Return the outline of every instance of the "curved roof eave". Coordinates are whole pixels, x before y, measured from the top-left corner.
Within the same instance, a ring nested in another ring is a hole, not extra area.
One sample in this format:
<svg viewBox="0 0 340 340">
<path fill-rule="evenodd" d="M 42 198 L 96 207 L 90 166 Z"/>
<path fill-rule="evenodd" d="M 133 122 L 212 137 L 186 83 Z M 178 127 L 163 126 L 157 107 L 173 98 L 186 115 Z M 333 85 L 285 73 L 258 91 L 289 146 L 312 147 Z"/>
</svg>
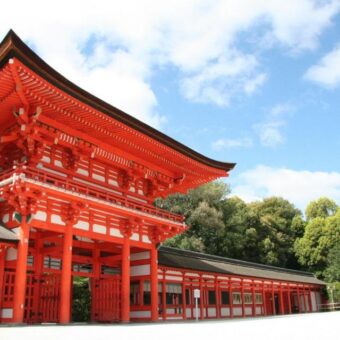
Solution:
<svg viewBox="0 0 340 340">
<path fill-rule="evenodd" d="M 0 69 L 11 58 L 15 57 L 37 74 L 61 90 L 87 105 L 138 131 L 163 144 L 205 165 L 228 172 L 234 168 L 237 163 L 222 162 L 211 159 L 201 154 L 146 124 L 104 101 L 77 86 L 51 67 L 26 45 L 16 34 L 13 30 L 10 30 L 0 44 Z"/>
</svg>

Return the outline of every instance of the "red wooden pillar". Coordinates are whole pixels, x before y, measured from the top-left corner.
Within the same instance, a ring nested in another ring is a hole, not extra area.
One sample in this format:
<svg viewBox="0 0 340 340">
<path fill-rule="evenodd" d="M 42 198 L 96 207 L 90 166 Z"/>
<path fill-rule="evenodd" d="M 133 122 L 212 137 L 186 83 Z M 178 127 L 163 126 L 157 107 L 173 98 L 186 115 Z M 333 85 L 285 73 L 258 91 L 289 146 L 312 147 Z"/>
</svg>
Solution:
<svg viewBox="0 0 340 340">
<path fill-rule="evenodd" d="M 71 320 L 71 295 L 72 273 L 72 248 L 73 230 L 72 225 L 68 225 L 65 230 L 63 244 L 62 265 L 61 278 L 60 299 L 59 318 L 59 322 L 63 324 L 68 324 Z"/>
<path fill-rule="evenodd" d="M 122 253 L 121 288 L 121 322 L 130 322 L 130 234 L 126 232 L 124 239 Z"/>
<path fill-rule="evenodd" d="M 272 280 L 272 312 L 273 310 L 272 314 L 275 315 L 276 315 L 275 302 L 274 288 L 274 284 Z"/>
<path fill-rule="evenodd" d="M 153 244 L 150 252 L 151 254 L 150 258 L 151 260 L 150 266 L 151 276 L 150 284 L 151 290 L 151 320 L 153 321 L 157 321 L 158 319 L 158 259 L 157 248 L 156 244 Z"/>
<path fill-rule="evenodd" d="M 262 300 L 263 308 L 263 312 L 265 316 L 267 315 L 266 304 L 266 299 L 265 288 L 265 284 L 263 280 L 262 283 Z"/>
<path fill-rule="evenodd" d="M 39 237 L 40 237 L 40 233 L 38 232 L 35 246 L 34 263 L 34 296 L 33 305 L 34 317 L 34 321 L 37 322 L 41 321 L 39 317 L 39 310 L 40 294 L 41 280 L 41 276 L 43 269 L 43 263 L 44 257 L 42 253 L 41 252 L 43 246 L 43 242 L 42 241 Z"/>
<path fill-rule="evenodd" d="M 0 245 L 0 311 L 2 307 L 3 295 L 2 297 L 3 291 L 3 286 L 5 269 L 6 251 L 6 247 Z M 0 317 L 0 322 L 1 320 L 1 315 Z"/>
<path fill-rule="evenodd" d="M 201 274 L 200 277 L 199 282 L 200 288 L 199 286 L 200 292 L 200 319 L 203 320 L 204 318 L 204 301 L 203 280 Z"/>
<path fill-rule="evenodd" d="M 29 233 L 30 229 L 27 221 L 27 217 L 23 214 L 20 229 L 20 237 L 19 242 L 17 248 L 17 258 L 15 278 L 14 289 L 13 319 L 13 323 L 23 323 L 25 303 L 26 288 L 27 272 L 27 259 L 28 253 Z"/>
<path fill-rule="evenodd" d="M 279 290 L 280 307 L 280 313 L 281 315 L 285 314 L 285 312 L 283 296 L 282 283 L 280 283 Z"/>
<path fill-rule="evenodd" d="M 246 316 L 245 315 L 245 308 L 244 293 L 244 282 L 242 278 L 241 280 L 241 294 L 242 310 L 242 317 Z"/>
<path fill-rule="evenodd" d="M 307 291 L 305 285 L 303 285 L 303 294 L 304 298 L 305 312 L 309 312 L 308 297 L 306 293 L 307 293 Z"/>
<path fill-rule="evenodd" d="M 233 310 L 233 296 L 232 281 L 230 277 L 229 279 L 229 297 L 230 313 L 230 317 L 232 318 L 234 317 Z"/>
<path fill-rule="evenodd" d="M 298 312 L 301 313 L 301 309 L 300 298 L 300 293 L 298 285 L 297 286 L 297 296 L 298 308 Z"/>
<path fill-rule="evenodd" d="M 221 318 L 221 309 L 220 294 L 219 285 L 217 277 L 215 277 L 215 287 L 216 303 L 216 316 L 217 318 Z"/>
<path fill-rule="evenodd" d="M 311 290 L 310 286 L 308 286 L 308 294 L 309 308 L 309 312 L 313 312 L 312 305 Z"/>
<path fill-rule="evenodd" d="M 166 270 L 163 270 L 163 274 L 162 287 L 162 304 L 163 308 L 162 317 L 164 321 L 166 318 Z"/>
<path fill-rule="evenodd" d="M 288 294 L 287 292 L 288 296 L 288 306 L 289 314 L 292 314 L 291 298 L 290 286 L 288 283 Z"/>
<path fill-rule="evenodd" d="M 98 279 L 100 277 L 101 273 L 100 253 L 100 250 L 101 249 L 97 248 L 93 250 L 93 275 L 95 279 Z"/>
<path fill-rule="evenodd" d="M 185 273 L 182 273 L 183 277 L 182 275 L 182 298 L 183 318 L 185 320 L 187 319 L 186 312 L 186 292 L 185 277 Z"/>
<path fill-rule="evenodd" d="M 256 316 L 256 304 L 255 283 L 253 279 L 252 282 L 252 315 L 253 317 Z"/>
</svg>

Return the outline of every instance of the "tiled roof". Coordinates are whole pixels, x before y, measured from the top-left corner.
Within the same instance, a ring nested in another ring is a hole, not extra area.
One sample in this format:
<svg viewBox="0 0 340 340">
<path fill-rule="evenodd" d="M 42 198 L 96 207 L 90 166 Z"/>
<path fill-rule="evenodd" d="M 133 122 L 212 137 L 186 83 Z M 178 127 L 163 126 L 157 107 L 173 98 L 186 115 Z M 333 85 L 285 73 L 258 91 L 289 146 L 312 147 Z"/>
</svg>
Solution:
<svg viewBox="0 0 340 340">
<path fill-rule="evenodd" d="M 187 269 L 233 275 L 246 276 L 256 278 L 260 278 L 296 282 L 325 285 L 325 283 L 315 277 L 312 273 L 282 268 L 244 261 L 216 256 L 190 251 L 167 247 L 162 246 L 159 250 L 159 257 L 158 261 L 160 265 L 171 267 Z"/>
</svg>

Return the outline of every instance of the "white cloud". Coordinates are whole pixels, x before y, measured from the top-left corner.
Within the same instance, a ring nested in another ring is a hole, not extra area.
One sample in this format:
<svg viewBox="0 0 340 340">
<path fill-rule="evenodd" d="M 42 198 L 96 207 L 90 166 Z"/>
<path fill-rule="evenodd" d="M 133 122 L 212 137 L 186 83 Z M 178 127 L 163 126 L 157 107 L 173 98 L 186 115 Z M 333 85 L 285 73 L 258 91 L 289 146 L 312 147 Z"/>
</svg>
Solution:
<svg viewBox="0 0 340 340">
<path fill-rule="evenodd" d="M 340 46 L 339 46 L 327 54 L 315 65 L 308 69 L 304 77 L 309 80 L 317 83 L 324 86 L 332 88 L 337 87 L 340 83 Z"/>
<path fill-rule="evenodd" d="M 291 104 L 287 103 L 280 103 L 271 108 L 270 113 L 271 116 L 273 117 L 277 117 L 291 113 L 295 111 L 296 109 L 296 107 Z"/>
<path fill-rule="evenodd" d="M 284 140 L 284 138 L 281 129 L 286 123 L 284 121 L 280 120 L 279 121 L 275 120 L 276 121 L 269 121 L 261 123 L 254 125 L 254 128 L 258 135 L 260 139 L 261 144 L 264 146 L 274 148 L 280 144 L 283 144 Z"/>
<path fill-rule="evenodd" d="M 234 139 L 226 139 L 222 138 L 215 141 L 212 145 L 213 149 L 217 150 L 235 148 L 248 148 L 252 146 L 253 144 L 253 142 L 251 138 L 245 137 L 246 138 Z"/>
<path fill-rule="evenodd" d="M 302 171 L 283 168 L 274 168 L 262 165 L 260 165 L 252 169 L 246 171 L 237 176 L 234 180 L 236 184 L 232 189 L 232 194 L 239 196 L 247 202 L 271 196 L 280 196 L 292 202 L 301 209 L 304 209 L 309 202 L 323 196 L 333 199 L 340 204 L 340 172 Z"/>
<path fill-rule="evenodd" d="M 296 107 L 288 103 L 279 103 L 270 109 L 265 120 L 262 122 L 255 124 L 253 127 L 259 138 L 262 145 L 266 147 L 274 148 L 281 144 L 283 144 L 285 140 L 282 129 L 287 123 L 287 116 L 293 113 L 296 109 Z"/>
<path fill-rule="evenodd" d="M 4 35 L 10 27 L 32 44 L 43 58 L 60 72 L 78 84 L 117 106 L 158 128 L 165 118 L 158 112 L 157 99 L 150 84 L 154 71 L 169 64 L 177 70 L 182 91 L 188 100 L 207 102 L 222 106 L 227 105 L 233 98 L 254 93 L 267 79 L 259 57 L 263 45 L 258 44 L 245 48 L 239 39 L 241 34 L 254 32 L 261 27 L 261 35 L 270 35 L 270 41 L 289 50 L 304 50 L 316 47 L 321 33 L 330 23 L 340 6 L 339 1 L 289 0 L 238 0 L 198 0 L 178 1 L 128 0 L 122 1 L 82 0 L 49 2 L 40 0 L 32 1 L 19 1 L 3 1 L 0 14 L 0 35 Z"/>
</svg>

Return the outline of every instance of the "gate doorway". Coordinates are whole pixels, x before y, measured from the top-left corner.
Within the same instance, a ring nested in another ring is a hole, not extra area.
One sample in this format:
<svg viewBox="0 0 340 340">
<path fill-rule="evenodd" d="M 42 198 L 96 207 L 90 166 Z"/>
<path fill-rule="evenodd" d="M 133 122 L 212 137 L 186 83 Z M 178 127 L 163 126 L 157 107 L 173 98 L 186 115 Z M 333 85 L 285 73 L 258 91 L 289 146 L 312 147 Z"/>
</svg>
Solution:
<svg viewBox="0 0 340 340">
<path fill-rule="evenodd" d="M 72 295 L 72 322 L 89 322 L 91 319 L 91 295 L 89 281 L 89 277 L 73 276 Z"/>
<path fill-rule="evenodd" d="M 120 312 L 121 308 L 120 293 L 121 278 L 120 275 L 113 275 L 109 277 L 95 279 L 94 277 L 91 281 L 91 293 L 92 297 L 91 316 L 91 321 L 100 322 L 116 322 L 120 321 Z"/>
</svg>

